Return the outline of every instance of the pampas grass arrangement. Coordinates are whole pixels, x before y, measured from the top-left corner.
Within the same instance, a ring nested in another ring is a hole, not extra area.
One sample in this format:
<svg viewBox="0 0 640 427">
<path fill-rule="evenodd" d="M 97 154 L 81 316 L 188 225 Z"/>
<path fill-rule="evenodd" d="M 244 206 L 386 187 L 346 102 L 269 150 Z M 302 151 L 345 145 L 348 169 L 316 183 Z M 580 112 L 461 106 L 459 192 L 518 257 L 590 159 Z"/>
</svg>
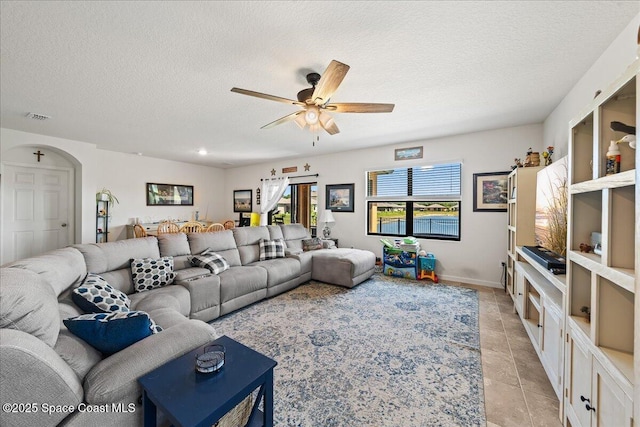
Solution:
<svg viewBox="0 0 640 427">
<path fill-rule="evenodd" d="M 566 178 L 556 183 L 552 184 L 548 212 L 548 225 L 549 229 L 546 238 L 548 240 L 543 246 L 562 256 L 566 256 L 567 238 L 568 195 L 567 179 Z"/>
</svg>

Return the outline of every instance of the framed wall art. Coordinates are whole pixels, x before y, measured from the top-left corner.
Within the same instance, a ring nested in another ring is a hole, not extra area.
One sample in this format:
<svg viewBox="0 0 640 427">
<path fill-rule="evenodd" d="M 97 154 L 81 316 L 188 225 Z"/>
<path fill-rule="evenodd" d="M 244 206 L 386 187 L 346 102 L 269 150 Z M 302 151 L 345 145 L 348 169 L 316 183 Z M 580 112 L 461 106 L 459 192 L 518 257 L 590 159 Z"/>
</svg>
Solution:
<svg viewBox="0 0 640 427">
<path fill-rule="evenodd" d="M 418 146 L 416 147 L 407 148 L 399 149 L 395 149 L 394 156 L 394 160 L 398 161 L 399 160 L 408 160 L 419 159 L 423 158 L 423 146 Z"/>
<path fill-rule="evenodd" d="M 325 199 L 326 203 L 326 208 L 332 211 L 345 212 L 354 212 L 354 184 L 342 184 L 338 185 L 326 185 L 326 195 Z"/>
<path fill-rule="evenodd" d="M 234 190 L 233 201 L 234 212 L 244 213 L 248 213 L 252 212 L 252 190 Z"/>
<path fill-rule="evenodd" d="M 194 187 L 189 185 L 164 184 L 154 183 L 146 183 L 146 202 L 147 206 L 168 206 L 172 205 L 193 206 L 194 202 Z"/>
<path fill-rule="evenodd" d="M 507 177 L 510 172 L 501 172 L 481 173 L 473 174 L 473 212 L 506 212 L 508 199 Z"/>
</svg>

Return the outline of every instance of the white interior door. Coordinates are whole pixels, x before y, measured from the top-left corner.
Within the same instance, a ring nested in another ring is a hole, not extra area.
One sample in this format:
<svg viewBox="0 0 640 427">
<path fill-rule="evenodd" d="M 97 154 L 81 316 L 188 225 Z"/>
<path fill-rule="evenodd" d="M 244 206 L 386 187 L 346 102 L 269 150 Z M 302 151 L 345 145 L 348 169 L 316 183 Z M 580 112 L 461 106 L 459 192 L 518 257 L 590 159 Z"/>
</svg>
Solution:
<svg viewBox="0 0 640 427">
<path fill-rule="evenodd" d="M 3 227 L 1 264 L 66 246 L 73 241 L 73 233 L 74 227 L 72 210 L 70 205 L 72 188 L 72 171 L 67 169 L 43 168 L 5 164 L 3 170 L 3 204 L 2 215 Z"/>
</svg>

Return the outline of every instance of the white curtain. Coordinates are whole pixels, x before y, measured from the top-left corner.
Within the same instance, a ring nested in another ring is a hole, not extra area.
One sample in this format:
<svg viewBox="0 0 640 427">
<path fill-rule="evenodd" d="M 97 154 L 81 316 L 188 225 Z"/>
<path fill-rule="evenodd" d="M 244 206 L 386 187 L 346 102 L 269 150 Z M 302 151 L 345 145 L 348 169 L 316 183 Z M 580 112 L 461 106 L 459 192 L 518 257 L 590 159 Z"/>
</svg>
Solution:
<svg viewBox="0 0 640 427">
<path fill-rule="evenodd" d="M 282 177 L 280 178 L 267 179 L 263 180 L 261 194 L 261 210 L 260 225 L 263 226 L 268 224 L 268 213 L 276 207 L 278 202 L 284 193 L 289 184 L 289 177 Z"/>
</svg>

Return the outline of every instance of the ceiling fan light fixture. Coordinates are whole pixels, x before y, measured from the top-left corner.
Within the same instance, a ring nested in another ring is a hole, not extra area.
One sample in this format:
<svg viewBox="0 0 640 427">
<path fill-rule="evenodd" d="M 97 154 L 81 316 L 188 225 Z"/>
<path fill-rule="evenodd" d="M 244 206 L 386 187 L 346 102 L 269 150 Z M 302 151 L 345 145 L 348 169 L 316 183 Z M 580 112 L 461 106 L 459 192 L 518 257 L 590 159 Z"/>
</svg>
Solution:
<svg viewBox="0 0 640 427">
<path fill-rule="evenodd" d="M 314 125 L 318 123 L 319 117 L 319 111 L 317 107 L 313 106 L 309 107 L 308 107 L 304 115 L 305 120 L 307 124 L 312 125 Z"/>
<path fill-rule="evenodd" d="M 310 130 L 312 133 L 316 133 L 320 131 L 322 129 L 320 125 L 317 122 L 316 124 L 310 125 Z"/>
<path fill-rule="evenodd" d="M 319 115 L 319 120 L 322 126 L 325 128 L 332 126 L 334 122 L 334 120 L 332 116 L 322 111 L 321 111 Z"/>
<path fill-rule="evenodd" d="M 307 123 L 305 118 L 305 114 L 300 114 L 295 118 L 294 122 L 302 129 L 304 129 Z"/>
</svg>

